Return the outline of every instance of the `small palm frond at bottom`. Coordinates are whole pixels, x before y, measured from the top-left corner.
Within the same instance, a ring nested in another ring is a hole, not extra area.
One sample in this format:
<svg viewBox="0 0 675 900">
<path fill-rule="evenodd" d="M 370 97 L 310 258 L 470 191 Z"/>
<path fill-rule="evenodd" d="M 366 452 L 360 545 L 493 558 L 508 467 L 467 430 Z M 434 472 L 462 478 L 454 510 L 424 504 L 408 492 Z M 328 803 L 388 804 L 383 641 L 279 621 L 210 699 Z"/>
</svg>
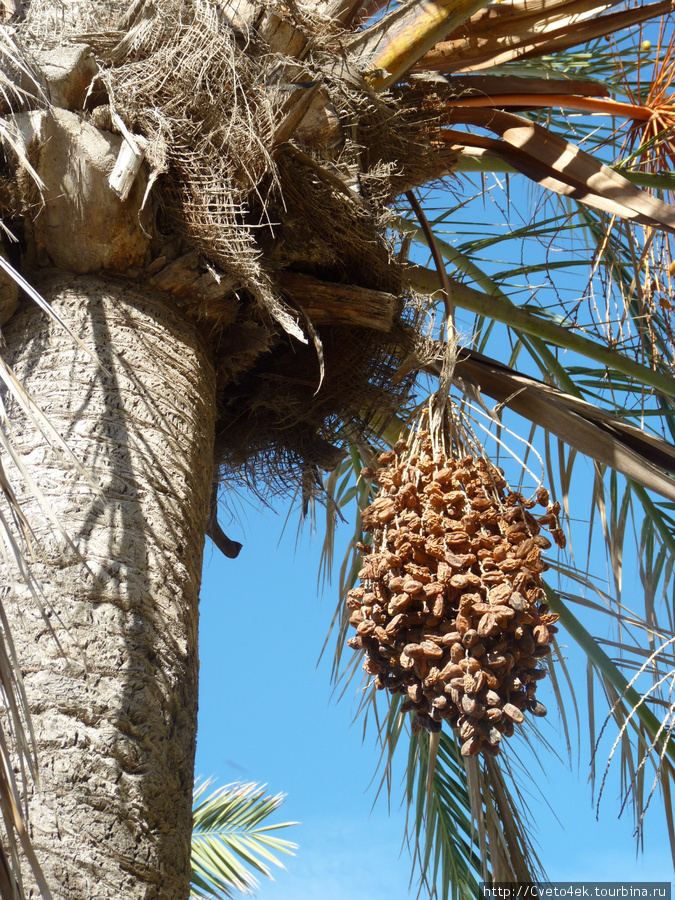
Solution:
<svg viewBox="0 0 675 900">
<path fill-rule="evenodd" d="M 269 825 L 263 824 L 281 805 L 285 798 L 282 794 L 266 795 L 264 786 L 253 783 L 237 783 L 223 786 L 206 795 L 212 780 L 195 785 L 193 804 L 193 826 L 191 860 L 191 898 L 232 898 L 239 892 L 251 895 L 259 883 L 253 872 L 272 878 L 269 863 L 284 868 L 277 855 L 281 853 L 293 855 L 296 844 L 276 836 L 273 832 L 299 823 L 287 822 Z"/>
</svg>

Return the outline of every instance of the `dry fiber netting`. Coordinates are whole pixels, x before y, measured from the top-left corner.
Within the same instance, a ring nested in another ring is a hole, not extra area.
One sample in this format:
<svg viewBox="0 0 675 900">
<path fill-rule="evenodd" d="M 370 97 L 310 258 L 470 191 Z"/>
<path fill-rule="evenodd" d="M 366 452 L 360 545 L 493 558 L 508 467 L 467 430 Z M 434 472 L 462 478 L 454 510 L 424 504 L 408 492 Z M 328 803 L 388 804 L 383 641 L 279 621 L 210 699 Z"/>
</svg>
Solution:
<svg viewBox="0 0 675 900">
<path fill-rule="evenodd" d="M 414 340 L 415 303 L 403 287 L 401 269 L 385 235 L 391 215 L 386 203 L 405 186 L 407 168 L 419 169 L 419 147 L 434 124 L 427 113 L 404 113 L 396 102 L 356 88 L 344 76 L 344 56 L 336 24 L 305 8 L 277 13 L 290 21 L 307 46 L 301 61 L 282 52 L 272 52 L 256 31 L 242 33 L 231 27 L 217 3 L 170 0 L 134 19 L 124 40 L 108 54 L 106 81 L 112 103 L 132 130 L 148 138 L 148 156 L 155 167 L 163 221 L 229 281 L 239 309 L 237 320 L 218 331 L 218 373 L 223 389 L 216 451 L 229 477 L 246 472 L 252 479 L 285 485 L 304 465 L 333 466 L 344 433 L 361 434 L 373 411 L 390 414 L 404 403 L 412 379 L 395 377 Z M 321 279 L 326 284 L 345 284 L 390 293 L 397 301 L 394 323 L 389 333 L 332 324 L 312 326 L 284 278 L 288 272 Z M 315 91 L 329 133 L 299 127 L 287 141 L 285 127 L 307 90 Z M 202 306 L 194 310 L 206 319 L 217 320 L 218 310 Z M 434 175 L 440 163 L 428 162 Z"/>
<path fill-rule="evenodd" d="M 426 412 L 409 437 L 379 457 L 381 468 L 370 474 L 381 488 L 375 500 L 362 514 L 364 530 L 373 534 L 359 576 L 362 585 L 350 591 L 347 602 L 357 634 L 348 644 L 365 650 L 364 667 L 379 688 L 406 695 L 400 710 L 414 711 L 413 730 L 440 731 L 444 719 L 460 734 L 462 755 L 498 752 L 502 736 L 510 737 L 527 712 L 539 717 L 546 714 L 546 709 L 536 698 L 537 682 L 546 675 L 541 663 L 550 652 L 557 619 L 545 602 L 542 574 L 547 567 L 541 553 L 552 544 L 540 531 L 549 528 L 556 543 L 565 543 L 558 519 L 559 503 L 550 503 L 548 492 L 541 486 L 530 500 L 507 486 L 503 471 L 481 455 L 477 448 L 468 456 L 457 427 L 430 430 Z M 546 508 L 540 516 L 531 511 L 537 504 Z"/>
<path fill-rule="evenodd" d="M 15 37 L 30 55 L 86 45 L 92 51 L 97 69 L 79 117 L 102 132 L 131 133 L 145 152 L 150 187 L 146 196 L 151 241 L 142 267 L 112 273 L 178 293 L 190 313 L 204 323 L 213 343 L 218 382 L 217 458 L 223 475 L 285 489 L 310 467 L 330 468 L 338 457 L 345 438 L 367 434 L 373 414 L 391 416 L 406 403 L 413 376 L 399 376 L 416 343 L 417 301 L 404 284 L 403 271 L 390 232 L 392 199 L 410 186 L 446 173 L 455 157 L 420 153 L 439 126 L 433 110 L 408 107 L 395 93 L 379 95 L 368 87 L 345 53 L 344 28 L 309 5 L 261 5 L 252 28 L 242 26 L 237 5 L 199 0 L 97 4 L 48 0 L 32 4 L 16 27 Z M 20 192 L 14 159 L 7 157 L 14 194 L 0 200 L 2 218 L 20 233 L 37 190 Z M 307 312 L 313 301 L 311 278 L 320 281 L 324 295 L 353 287 L 351 313 L 337 316 L 338 301 Z M 373 291 L 378 314 L 390 308 L 390 322 L 376 326 L 358 317 L 358 291 Z M 289 31 L 288 46 L 277 35 Z"/>
</svg>

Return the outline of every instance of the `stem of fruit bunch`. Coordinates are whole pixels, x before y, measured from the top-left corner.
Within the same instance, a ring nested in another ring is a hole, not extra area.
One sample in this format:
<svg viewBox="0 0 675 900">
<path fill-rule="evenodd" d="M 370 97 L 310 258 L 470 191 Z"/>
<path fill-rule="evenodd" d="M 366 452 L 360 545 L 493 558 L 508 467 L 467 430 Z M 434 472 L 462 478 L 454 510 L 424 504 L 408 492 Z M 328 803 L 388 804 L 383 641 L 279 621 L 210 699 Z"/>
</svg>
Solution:
<svg viewBox="0 0 675 900">
<path fill-rule="evenodd" d="M 454 338 L 454 304 L 452 298 L 452 290 L 443 260 L 442 254 L 422 207 L 412 191 L 408 191 L 405 195 L 420 224 L 433 258 L 438 275 L 446 312 L 446 336 L 449 341 Z"/>
<path fill-rule="evenodd" d="M 419 202 L 412 191 L 408 191 L 405 195 L 412 209 L 420 224 L 433 258 L 438 275 L 440 288 L 445 309 L 446 352 L 440 379 L 439 393 L 447 397 L 457 355 L 457 341 L 455 325 L 455 306 L 453 300 L 451 283 L 446 271 L 441 250 L 424 212 Z"/>
</svg>

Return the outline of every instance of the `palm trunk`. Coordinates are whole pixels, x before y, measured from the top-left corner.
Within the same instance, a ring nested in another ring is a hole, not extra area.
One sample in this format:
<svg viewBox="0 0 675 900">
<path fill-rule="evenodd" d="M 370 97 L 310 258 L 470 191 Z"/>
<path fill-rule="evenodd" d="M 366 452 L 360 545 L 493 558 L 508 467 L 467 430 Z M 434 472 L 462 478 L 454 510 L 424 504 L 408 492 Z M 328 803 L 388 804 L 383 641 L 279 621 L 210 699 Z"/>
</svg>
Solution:
<svg viewBox="0 0 675 900">
<path fill-rule="evenodd" d="M 40 786 L 28 796 L 31 836 L 55 897 L 77 900 L 136 898 L 170 900 L 188 897 L 193 773 L 197 706 L 197 623 L 202 552 L 212 476 L 215 380 L 207 346 L 185 314 L 166 298 L 114 280 L 62 275 L 37 285 L 99 362 L 76 345 L 73 338 L 31 304 L 20 310 L 6 330 L 7 358 L 24 385 L 103 492 L 98 496 L 75 469 L 65 473 L 37 427 L 24 415 L 12 416 L 23 458 L 78 552 L 48 526 L 32 492 L 23 485 L 24 508 L 46 557 L 36 568 L 49 604 L 46 621 L 23 588 L 5 603 L 22 667 L 37 740 Z"/>
</svg>

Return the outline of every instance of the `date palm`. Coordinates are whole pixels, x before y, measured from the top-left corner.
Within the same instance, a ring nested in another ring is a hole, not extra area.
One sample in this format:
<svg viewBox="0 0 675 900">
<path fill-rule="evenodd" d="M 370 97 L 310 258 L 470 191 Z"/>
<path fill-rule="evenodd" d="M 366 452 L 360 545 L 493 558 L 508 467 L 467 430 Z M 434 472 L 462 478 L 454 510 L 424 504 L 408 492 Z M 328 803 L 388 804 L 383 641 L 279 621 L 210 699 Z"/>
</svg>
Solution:
<svg viewBox="0 0 675 900">
<path fill-rule="evenodd" d="M 390 8 L 341 0 L 287 5 L 179 0 L 134 3 L 35 0 L 10 9 L 2 48 L 4 165 L 0 198 L 6 230 L 2 357 L 4 538 L 4 688 L 16 750 L 5 752 L 4 813 L 10 844 L 3 871 L 5 896 L 21 891 L 15 830 L 42 893 L 62 897 L 187 897 L 197 684 L 197 608 L 203 541 L 207 529 L 230 556 L 238 552 L 216 523 L 217 480 L 239 477 L 272 489 L 299 481 L 308 502 L 321 470 L 335 467 L 347 442 L 358 448 L 405 404 L 417 371 L 433 371 L 435 354 L 421 350 L 422 314 L 412 292 L 444 292 L 448 314 L 454 305 L 505 324 L 553 380 L 551 384 L 468 350 L 453 369 L 456 385 L 492 398 L 629 479 L 633 491 L 657 512 L 650 518 L 664 547 L 671 539 L 666 508 L 655 506 L 646 488 L 673 501 L 673 453 L 665 441 L 631 424 L 613 398 L 590 404 L 550 347 L 568 347 L 668 408 L 675 389 L 656 316 L 638 310 L 617 258 L 652 262 L 653 230 L 675 232 L 675 208 L 638 186 L 659 175 L 612 168 L 569 143 L 558 120 L 536 122 L 532 110 L 560 108 L 646 120 L 645 104 L 608 98 L 609 90 L 586 77 L 551 79 L 557 53 L 666 13 L 669 3 L 630 5 L 589 0 L 403 2 Z M 571 204 L 598 245 L 598 258 L 623 291 L 636 360 L 599 323 L 590 336 L 515 305 L 472 269 L 479 291 L 445 271 L 444 257 L 469 273 L 471 264 L 435 236 L 412 192 L 462 167 L 516 169 Z M 502 772 L 495 766 L 463 776 L 447 734 L 440 747 L 417 747 L 431 789 L 447 772 L 432 761 L 446 759 L 464 804 L 467 783 L 493 870 L 525 877 L 531 865 L 513 837 L 499 857 L 511 813 Z M 434 270 L 411 266 L 388 238 L 405 231 L 427 242 L 435 257 Z M 659 747 L 662 736 L 643 703 L 639 721 Z M 430 789 L 429 806 L 447 824 L 447 809 Z M 15 282 L 37 295 L 17 301 Z M 626 233 L 607 228 L 607 219 L 625 222 Z M 454 883 L 469 884 L 465 862 Z M 394 207 L 405 196 L 414 216 Z M 531 62 L 540 56 L 550 61 L 545 72 Z M 403 726 L 391 709 L 392 735 Z"/>
</svg>

